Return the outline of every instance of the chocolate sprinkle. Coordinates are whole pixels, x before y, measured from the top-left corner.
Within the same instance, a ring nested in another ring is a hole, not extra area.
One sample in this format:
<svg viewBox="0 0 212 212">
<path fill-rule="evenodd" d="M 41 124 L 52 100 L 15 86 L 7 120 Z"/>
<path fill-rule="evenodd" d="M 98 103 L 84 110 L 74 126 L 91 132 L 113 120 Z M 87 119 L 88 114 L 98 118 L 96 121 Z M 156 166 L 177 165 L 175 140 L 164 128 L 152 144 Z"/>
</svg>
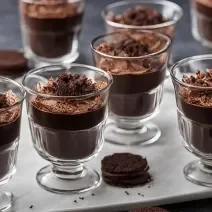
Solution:
<svg viewBox="0 0 212 212">
<path fill-rule="evenodd" d="M 33 205 L 32 205 L 28 208 L 32 209 L 33 207 Z"/>
<path fill-rule="evenodd" d="M 129 192 L 127 191 L 124 192 L 128 195 L 129 195 Z"/>
<path fill-rule="evenodd" d="M 77 200 L 72 201 L 75 203 L 77 203 Z"/>
</svg>

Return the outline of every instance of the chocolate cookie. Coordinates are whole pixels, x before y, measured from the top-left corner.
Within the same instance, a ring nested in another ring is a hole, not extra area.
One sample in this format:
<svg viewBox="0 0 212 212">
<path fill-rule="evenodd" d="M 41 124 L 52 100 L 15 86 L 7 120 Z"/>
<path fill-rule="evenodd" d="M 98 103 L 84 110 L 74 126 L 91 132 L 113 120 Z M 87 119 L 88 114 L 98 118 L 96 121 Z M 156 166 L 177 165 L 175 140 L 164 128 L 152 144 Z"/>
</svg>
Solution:
<svg viewBox="0 0 212 212">
<path fill-rule="evenodd" d="M 7 76 L 16 76 L 20 75 L 28 70 L 28 62 L 23 53 L 13 50 L 0 50 L 0 75 Z"/>
<path fill-rule="evenodd" d="M 115 153 L 115 154 L 108 156 L 105 157 L 102 161 L 102 176 L 105 182 L 109 184 L 114 186 L 125 187 L 134 187 L 136 186 L 145 184 L 151 180 L 150 174 L 148 173 L 149 167 L 146 159 L 141 156 L 128 153 Z"/>
<path fill-rule="evenodd" d="M 162 208 L 155 207 L 153 208 L 147 208 L 135 209 L 128 212 L 168 212 L 168 211 Z"/>
</svg>

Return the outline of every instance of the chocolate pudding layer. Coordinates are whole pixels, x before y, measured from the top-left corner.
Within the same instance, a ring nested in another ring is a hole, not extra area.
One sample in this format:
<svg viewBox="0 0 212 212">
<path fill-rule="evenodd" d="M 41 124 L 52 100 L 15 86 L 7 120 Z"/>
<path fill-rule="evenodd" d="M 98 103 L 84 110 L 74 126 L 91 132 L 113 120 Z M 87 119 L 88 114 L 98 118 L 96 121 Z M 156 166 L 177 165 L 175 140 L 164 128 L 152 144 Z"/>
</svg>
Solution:
<svg viewBox="0 0 212 212">
<path fill-rule="evenodd" d="M 197 19 L 198 31 L 199 33 L 203 38 L 209 40 L 207 41 L 212 41 L 212 1 L 208 0 L 194 0 L 194 2 L 196 9 L 197 14 Z"/>
<path fill-rule="evenodd" d="M 104 121 L 107 114 L 107 109 L 100 95 L 83 99 L 77 98 L 73 99 L 74 96 L 80 96 L 92 93 L 106 87 L 107 83 L 101 81 L 95 82 L 84 76 L 67 74 L 66 73 L 59 76 L 56 80 L 50 79 L 45 86 L 38 84 L 38 92 L 42 94 L 48 94 L 49 97 L 36 96 L 36 98 L 32 98 L 29 107 L 30 120 L 31 128 L 37 128 L 42 139 L 43 148 L 45 149 L 45 154 L 61 159 L 68 160 L 82 159 L 92 155 L 96 148 L 101 135 L 99 133 L 99 129 Z M 62 96 L 72 96 L 72 98 L 64 97 Z M 35 138 L 36 141 L 39 138 Z"/>
<path fill-rule="evenodd" d="M 138 57 L 147 55 L 157 51 L 164 47 L 163 41 L 151 34 L 149 35 L 143 35 L 133 34 L 135 35 L 126 34 L 123 39 L 115 43 L 104 43 L 98 46 L 97 50 L 103 53 L 114 57 L 114 59 L 103 57 L 99 59 L 99 67 L 113 75 L 114 82 L 111 89 L 110 99 L 109 103 L 111 112 L 116 116 L 131 117 L 145 116 L 154 112 L 157 106 L 157 102 L 162 97 L 162 87 L 166 74 L 166 53 L 162 56 L 157 56 L 152 58 L 148 57 L 145 59 L 129 59 L 132 57 Z M 122 59 L 116 59 L 115 57 L 122 57 Z M 161 92 L 156 92 L 160 90 Z"/>
<path fill-rule="evenodd" d="M 197 71 L 196 76 L 192 76 L 188 77 L 183 75 L 183 82 L 189 84 L 198 86 L 206 88 L 210 86 L 210 90 L 204 89 L 184 88 L 184 87 L 180 89 L 180 94 L 179 92 L 180 97 L 178 105 L 183 114 L 189 119 L 189 130 L 190 132 L 189 137 L 190 139 L 189 143 L 199 151 L 205 153 L 211 154 L 212 152 L 212 122 L 212 92 L 211 88 L 212 84 L 212 71 L 207 69 L 208 73 Z"/>
<path fill-rule="evenodd" d="M 24 22 L 29 43 L 31 49 L 33 53 L 40 57 L 53 58 L 61 57 L 67 54 L 71 53 L 73 41 L 78 34 L 80 30 L 83 14 L 82 8 L 78 8 L 77 3 L 68 3 L 65 1 L 51 1 L 47 3 L 43 0 L 38 3 L 31 3 L 22 1 L 22 11 L 24 15 Z"/>
<path fill-rule="evenodd" d="M 1 137 L 0 142 L 0 180 L 6 177 L 6 176 L 10 171 L 13 167 L 12 166 L 14 165 L 13 160 L 15 160 L 14 151 L 15 151 L 14 147 L 16 139 L 19 138 L 20 132 L 20 124 L 21 106 L 19 105 L 12 108 L 9 108 L 18 102 L 18 100 L 16 96 L 11 92 L 13 91 L 8 91 L 8 92 L 1 94 L 0 95 L 0 133 Z"/>
</svg>

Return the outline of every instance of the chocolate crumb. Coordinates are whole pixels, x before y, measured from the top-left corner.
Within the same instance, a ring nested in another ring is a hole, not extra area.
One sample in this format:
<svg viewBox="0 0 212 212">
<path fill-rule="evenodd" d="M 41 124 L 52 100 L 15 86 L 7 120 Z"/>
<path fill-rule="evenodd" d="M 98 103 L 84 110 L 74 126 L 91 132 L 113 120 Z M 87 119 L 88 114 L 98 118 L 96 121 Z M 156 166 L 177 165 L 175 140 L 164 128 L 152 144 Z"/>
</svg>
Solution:
<svg viewBox="0 0 212 212">
<path fill-rule="evenodd" d="M 32 205 L 28 208 L 32 209 L 33 207 L 33 205 Z"/>
<path fill-rule="evenodd" d="M 92 196 L 95 196 L 94 192 L 93 194 L 92 192 Z"/>
<path fill-rule="evenodd" d="M 141 195 L 139 192 L 138 195 Z"/>
<path fill-rule="evenodd" d="M 144 197 L 144 195 L 140 195 L 143 197 Z"/>
<path fill-rule="evenodd" d="M 129 192 L 127 191 L 124 192 L 128 195 L 129 195 Z"/>
<path fill-rule="evenodd" d="M 137 26 L 144 26 L 160 24 L 165 22 L 166 20 L 159 12 L 152 8 L 148 8 L 139 5 L 132 8 L 130 8 L 125 11 L 121 14 L 110 16 L 109 19 L 114 22 L 122 24 Z"/>
<path fill-rule="evenodd" d="M 77 203 L 77 200 L 72 201 L 75 203 Z"/>
<path fill-rule="evenodd" d="M 48 80 L 47 84 L 43 86 L 39 83 L 37 86 L 38 93 L 39 92 L 43 94 L 53 95 L 60 96 L 75 96 L 84 95 L 95 92 L 96 91 L 105 87 L 106 83 L 104 85 L 100 86 L 95 82 L 92 81 L 92 79 L 88 79 L 85 75 L 77 75 L 79 74 L 74 75 L 67 73 L 63 73 L 55 80 L 51 78 Z"/>
<path fill-rule="evenodd" d="M 80 200 L 84 200 L 84 197 L 79 197 Z"/>
</svg>

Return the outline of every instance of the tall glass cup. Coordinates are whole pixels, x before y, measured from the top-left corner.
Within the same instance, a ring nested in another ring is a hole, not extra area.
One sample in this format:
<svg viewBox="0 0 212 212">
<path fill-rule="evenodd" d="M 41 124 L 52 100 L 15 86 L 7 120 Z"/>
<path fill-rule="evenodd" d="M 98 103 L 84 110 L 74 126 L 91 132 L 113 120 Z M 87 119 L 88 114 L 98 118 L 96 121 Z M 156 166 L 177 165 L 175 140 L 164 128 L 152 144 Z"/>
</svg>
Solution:
<svg viewBox="0 0 212 212">
<path fill-rule="evenodd" d="M 60 65 L 49 66 L 33 70 L 23 77 L 23 84 L 27 92 L 27 106 L 28 116 L 32 139 L 35 149 L 40 156 L 51 163 L 37 172 L 37 183 L 47 190 L 58 193 L 78 193 L 90 190 L 97 187 L 101 181 L 101 177 L 96 171 L 91 168 L 84 166 L 84 163 L 97 156 L 103 145 L 104 140 L 103 135 L 103 131 L 108 112 L 108 100 L 109 90 L 112 83 L 112 79 L 111 75 L 97 68 L 89 66 L 77 64 L 73 64 L 69 67 L 59 66 Z M 70 73 L 73 75 L 83 75 L 94 81 L 101 81 L 107 84 L 103 89 L 85 95 L 69 96 L 62 96 L 43 94 L 36 91 L 36 86 L 40 83 L 45 85 L 50 78 L 55 79 L 63 73 Z"/>
<path fill-rule="evenodd" d="M 184 59 L 178 62 L 172 67 L 171 71 L 171 75 L 175 90 L 177 109 L 179 131 L 184 143 L 185 148 L 196 156 L 200 158 L 200 160 L 193 161 L 186 165 L 184 169 L 184 174 L 187 179 L 192 182 L 201 185 L 212 187 L 212 118 L 212 105 L 209 103 L 212 102 L 212 86 L 206 86 L 201 83 L 198 86 L 194 84 L 188 83 L 182 80 L 183 76 L 185 75 L 189 77 L 198 73 L 199 75 L 200 82 L 204 82 L 204 78 L 206 74 L 212 74 L 210 69 L 212 66 L 212 55 L 201 55 Z M 198 69 L 202 72 L 197 72 Z M 195 81 L 195 78 L 192 79 Z"/>
<path fill-rule="evenodd" d="M 172 2 L 164 0 L 128 0 L 124 1 L 121 1 L 110 4 L 105 7 L 102 12 L 102 17 L 105 23 L 105 27 L 106 33 L 110 33 L 116 31 L 120 31 L 121 29 L 130 30 L 133 32 L 135 30 L 149 30 L 157 32 L 164 34 L 168 36 L 169 36 L 173 41 L 175 37 L 175 33 L 176 25 L 181 18 L 183 14 L 183 12 L 182 8 L 178 5 Z M 123 14 L 127 9 L 136 7 L 137 6 L 142 6 L 148 8 L 152 8 L 159 12 L 158 13 L 162 15 L 163 19 L 164 18 L 168 20 L 163 23 L 159 24 L 149 25 L 139 26 L 117 23 L 111 20 L 111 16 Z M 172 61 L 172 57 L 170 54 L 169 64 L 171 65 L 173 63 Z M 169 76 L 169 72 L 167 72 L 167 77 Z"/>
<path fill-rule="evenodd" d="M 22 37 L 25 55 L 35 67 L 40 67 L 46 65 L 61 64 L 65 64 L 70 63 L 75 61 L 79 55 L 78 48 L 79 35 L 80 35 L 85 4 L 85 0 L 60 0 L 56 1 L 36 0 L 20 0 L 20 9 L 21 25 Z"/>
<path fill-rule="evenodd" d="M 0 185 L 3 185 L 7 183 L 11 177 L 15 174 L 16 170 L 17 155 L 20 137 L 21 120 L 22 106 L 25 96 L 25 91 L 23 87 L 16 82 L 8 78 L 0 77 L 0 109 L 0 137 L 1 135 L 0 144 Z M 4 211 L 10 207 L 12 203 L 12 199 L 13 195 L 8 191 L 0 190 L 0 211 Z M 9 101 L 11 102 L 15 100 L 14 104 L 10 104 L 12 106 L 4 107 L 2 98 L 5 98 L 4 93 L 7 93 L 7 102 Z"/>
<path fill-rule="evenodd" d="M 149 37 L 153 36 L 158 41 L 159 49 L 155 52 L 147 54 L 143 56 L 135 57 L 113 56 L 99 50 L 97 49 L 101 44 L 120 41 L 120 43 L 127 43 L 128 37 L 128 32 L 124 31 L 111 33 L 100 36 L 94 39 L 91 44 L 95 65 L 113 76 L 114 82 L 112 86 L 109 101 L 110 113 L 110 117 L 112 121 L 107 124 L 105 132 L 105 139 L 110 142 L 122 145 L 136 145 L 144 143 L 153 143 L 159 139 L 161 132 L 157 126 L 147 122 L 149 120 L 159 113 L 163 95 L 164 81 L 166 77 L 166 71 L 169 52 L 169 48 L 171 41 L 168 37 L 162 34 L 148 31 L 136 30 L 133 36 L 137 39 L 143 39 L 143 37 Z M 133 46 L 126 46 L 126 48 L 130 48 Z"/>
</svg>

